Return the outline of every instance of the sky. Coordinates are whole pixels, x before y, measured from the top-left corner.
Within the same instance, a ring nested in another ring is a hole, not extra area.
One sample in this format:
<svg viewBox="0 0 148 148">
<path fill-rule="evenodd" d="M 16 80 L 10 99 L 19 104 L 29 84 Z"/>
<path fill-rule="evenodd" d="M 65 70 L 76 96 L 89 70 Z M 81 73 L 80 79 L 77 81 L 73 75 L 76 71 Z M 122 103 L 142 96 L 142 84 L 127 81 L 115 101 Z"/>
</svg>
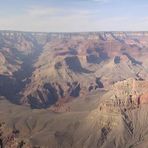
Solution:
<svg viewBox="0 0 148 148">
<path fill-rule="evenodd" d="M 148 0 L 0 0 L 0 30 L 12 30 L 23 31 L 44 32 L 75 32 L 98 31 L 148 31 Z"/>
</svg>

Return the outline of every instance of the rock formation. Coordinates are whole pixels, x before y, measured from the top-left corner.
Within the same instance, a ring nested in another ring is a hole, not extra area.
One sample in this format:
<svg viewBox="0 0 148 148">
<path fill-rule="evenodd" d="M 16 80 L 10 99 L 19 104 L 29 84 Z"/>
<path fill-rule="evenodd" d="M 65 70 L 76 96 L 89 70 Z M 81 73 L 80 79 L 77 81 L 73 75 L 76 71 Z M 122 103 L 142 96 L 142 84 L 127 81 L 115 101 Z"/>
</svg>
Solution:
<svg viewBox="0 0 148 148">
<path fill-rule="evenodd" d="M 44 33 L 1 31 L 0 34 L 0 121 L 7 124 L 0 124 L 0 143 L 1 147 L 29 147 L 74 148 L 82 147 L 89 148 L 133 148 L 148 147 L 147 139 L 147 135 L 148 112 L 147 108 L 148 102 L 148 95 L 147 91 L 148 85 L 148 49 L 148 32 L 105 32 L 83 33 Z"/>
</svg>

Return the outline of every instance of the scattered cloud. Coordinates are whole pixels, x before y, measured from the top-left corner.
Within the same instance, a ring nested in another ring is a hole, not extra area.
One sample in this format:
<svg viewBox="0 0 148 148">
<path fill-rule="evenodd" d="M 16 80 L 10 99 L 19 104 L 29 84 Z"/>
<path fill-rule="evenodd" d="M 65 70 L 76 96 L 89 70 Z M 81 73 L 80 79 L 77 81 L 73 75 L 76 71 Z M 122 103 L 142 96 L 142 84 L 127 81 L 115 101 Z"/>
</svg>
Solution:
<svg viewBox="0 0 148 148">
<path fill-rule="evenodd" d="M 76 3 L 75 6 L 71 6 L 71 7 L 63 5 L 62 6 L 56 5 L 53 7 L 46 5 L 48 6 L 38 6 L 40 5 L 32 6 L 28 5 L 22 9 L 21 13 L 10 14 L 6 16 L 7 15 L 1 15 L 0 18 L 0 29 L 3 30 L 14 30 L 33 31 L 56 32 L 68 32 L 91 31 L 109 31 L 113 30 L 118 31 L 124 30 L 122 31 L 129 30 L 133 31 L 142 30 L 148 30 L 148 18 L 144 15 L 134 15 L 121 11 L 118 15 L 119 9 L 113 9 L 112 6 L 110 7 L 98 7 L 100 5 L 92 5 L 90 8 L 90 4 L 86 3 L 87 7 L 84 7 L 81 2 L 81 7 L 80 5 L 79 7 L 80 3 Z M 93 1 L 97 3 L 102 3 L 111 2 L 114 0 L 84 0 L 87 2 L 91 2 Z M 79 0 L 80 2 L 85 1 L 83 0 Z M 136 13 L 135 9 L 133 9 Z"/>
<path fill-rule="evenodd" d="M 27 15 L 19 16 L 11 18 L 1 18 L 0 24 L 0 28 L 6 30 L 4 29 L 14 30 L 33 31 L 56 32 L 70 32 L 89 31 L 125 31 L 129 30 L 133 31 L 142 30 L 148 30 L 148 18 L 137 18 L 137 20 L 134 20 L 129 17 L 116 17 L 97 19 L 92 19 L 90 15 L 86 15 L 82 14 L 70 14 L 60 17 L 46 17 L 48 18 L 40 17 L 29 16 Z"/>
<path fill-rule="evenodd" d="M 109 2 L 109 0 L 93 0 L 91 1 L 103 3 Z"/>
<path fill-rule="evenodd" d="M 41 16 L 42 17 L 43 16 L 47 16 L 54 15 L 60 12 L 60 9 L 51 7 L 39 7 L 33 6 L 35 7 L 31 7 L 26 10 L 26 13 L 31 16 L 38 16 L 36 17 Z"/>
</svg>

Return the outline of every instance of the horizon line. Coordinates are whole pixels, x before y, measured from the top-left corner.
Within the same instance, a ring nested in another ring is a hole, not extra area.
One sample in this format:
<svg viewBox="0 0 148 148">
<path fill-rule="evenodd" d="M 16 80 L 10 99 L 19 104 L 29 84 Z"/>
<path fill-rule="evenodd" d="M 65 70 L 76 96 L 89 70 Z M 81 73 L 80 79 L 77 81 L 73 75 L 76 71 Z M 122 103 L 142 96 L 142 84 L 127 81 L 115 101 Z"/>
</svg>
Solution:
<svg viewBox="0 0 148 148">
<path fill-rule="evenodd" d="M 123 32 L 132 33 L 137 33 L 135 32 L 140 33 L 140 32 L 143 33 L 148 33 L 148 30 L 143 30 L 139 31 L 141 30 L 136 31 L 126 30 L 128 31 L 124 31 L 120 30 L 122 31 L 116 30 L 118 31 L 114 30 L 112 30 L 108 31 L 110 30 L 106 31 L 108 30 L 104 31 L 70 31 L 72 32 L 68 31 L 56 31 L 58 32 L 54 31 L 31 31 L 27 30 L 29 31 L 17 30 L 13 30 L 7 29 L 9 30 L 0 30 L 0 32 L 12 32 L 27 33 L 43 33 L 48 34 L 52 33 L 55 34 L 53 33 L 58 34 L 63 34 L 61 33 L 67 34 L 72 33 L 70 34 L 79 33 L 117 33 L 115 32 L 120 33 L 120 32 L 123 33 L 121 32 L 125 33 Z"/>
</svg>

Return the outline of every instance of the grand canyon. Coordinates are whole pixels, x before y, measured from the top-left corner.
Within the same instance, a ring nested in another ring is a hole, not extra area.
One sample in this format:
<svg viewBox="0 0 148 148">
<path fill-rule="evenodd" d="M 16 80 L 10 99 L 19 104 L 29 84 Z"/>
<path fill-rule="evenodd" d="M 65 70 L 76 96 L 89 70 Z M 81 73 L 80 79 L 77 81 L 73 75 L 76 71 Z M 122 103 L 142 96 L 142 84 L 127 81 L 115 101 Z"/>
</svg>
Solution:
<svg viewBox="0 0 148 148">
<path fill-rule="evenodd" d="M 0 148 L 11 148 L 148 148 L 148 32 L 91 32 L 69 33 L 53 33 L 31 32 L 9 31 L 0 31 Z"/>
</svg>

